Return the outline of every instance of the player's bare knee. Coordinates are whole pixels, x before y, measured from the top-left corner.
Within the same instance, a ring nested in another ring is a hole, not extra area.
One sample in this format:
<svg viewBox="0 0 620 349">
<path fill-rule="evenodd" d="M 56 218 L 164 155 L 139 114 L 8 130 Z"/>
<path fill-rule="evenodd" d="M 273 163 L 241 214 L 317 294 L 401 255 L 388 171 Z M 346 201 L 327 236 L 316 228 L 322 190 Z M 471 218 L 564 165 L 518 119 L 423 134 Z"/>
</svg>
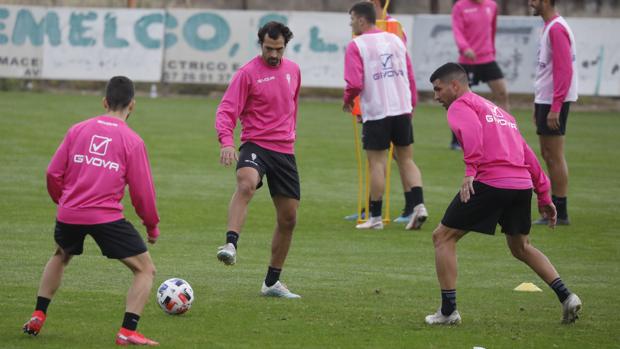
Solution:
<svg viewBox="0 0 620 349">
<path fill-rule="evenodd" d="M 70 261 L 72 256 L 64 251 L 61 247 L 57 247 L 55 252 L 53 256 L 57 256 L 62 259 L 61 260 L 64 266 L 68 265 L 69 261 Z"/>
<path fill-rule="evenodd" d="M 137 268 L 136 273 L 139 273 L 150 278 L 154 279 L 154 278 L 156 274 L 156 269 L 153 263 L 149 262 L 142 265 Z"/>
<path fill-rule="evenodd" d="M 432 236 L 433 243 L 435 248 L 439 248 L 440 247 L 445 243 L 447 239 L 446 238 L 445 230 L 438 227 L 433 231 Z"/>
<path fill-rule="evenodd" d="M 249 180 L 240 180 L 237 185 L 237 191 L 241 196 L 246 197 L 252 197 L 254 194 L 256 190 L 256 185 Z"/>
<path fill-rule="evenodd" d="M 521 261 L 525 260 L 527 244 L 526 243 L 516 244 L 518 243 L 513 243 L 509 245 L 509 246 L 511 253 L 515 258 Z"/>
<path fill-rule="evenodd" d="M 546 163 L 549 165 L 553 164 L 554 162 L 554 158 L 553 154 L 551 150 L 545 147 L 542 147 L 541 150 L 541 155 Z"/>
<path fill-rule="evenodd" d="M 292 214 L 285 214 L 278 217 L 278 224 L 280 228 L 285 231 L 290 231 L 292 232 L 296 225 L 296 214 L 294 213 Z"/>
<path fill-rule="evenodd" d="M 497 101 L 501 101 L 503 105 L 507 104 L 508 100 L 508 94 L 506 89 L 498 89 L 495 94 Z"/>
</svg>

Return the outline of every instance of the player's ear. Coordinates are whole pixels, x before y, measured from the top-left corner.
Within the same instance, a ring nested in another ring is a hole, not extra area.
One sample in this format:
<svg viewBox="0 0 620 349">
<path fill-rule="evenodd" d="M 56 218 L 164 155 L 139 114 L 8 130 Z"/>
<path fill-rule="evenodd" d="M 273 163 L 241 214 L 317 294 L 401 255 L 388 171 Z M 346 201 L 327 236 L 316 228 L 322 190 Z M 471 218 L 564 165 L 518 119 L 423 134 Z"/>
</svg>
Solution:
<svg viewBox="0 0 620 349">
<path fill-rule="evenodd" d="M 109 110 L 109 107 L 106 97 L 103 97 L 102 102 L 102 104 L 105 110 Z"/>
<path fill-rule="evenodd" d="M 456 92 L 459 91 L 460 85 L 460 81 L 456 79 L 452 79 L 450 82 L 450 84 L 452 91 Z"/>
<path fill-rule="evenodd" d="M 132 112 L 135 106 L 136 102 L 136 100 L 134 99 L 132 99 L 128 106 L 128 111 L 131 112 Z"/>
</svg>

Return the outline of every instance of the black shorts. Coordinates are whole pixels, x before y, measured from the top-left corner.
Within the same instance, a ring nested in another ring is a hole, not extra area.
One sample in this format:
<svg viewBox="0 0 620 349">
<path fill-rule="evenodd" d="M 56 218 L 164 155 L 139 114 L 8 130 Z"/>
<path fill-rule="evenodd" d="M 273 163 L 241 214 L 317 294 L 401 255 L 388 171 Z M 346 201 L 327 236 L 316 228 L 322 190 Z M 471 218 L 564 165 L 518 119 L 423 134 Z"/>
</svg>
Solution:
<svg viewBox="0 0 620 349">
<path fill-rule="evenodd" d="M 362 137 L 363 149 L 368 150 L 385 150 L 390 148 L 390 142 L 397 146 L 408 146 L 414 142 L 413 134 L 412 119 L 411 114 L 402 114 L 404 115 L 391 116 L 378 120 L 371 120 L 363 123 Z"/>
<path fill-rule="evenodd" d="M 499 66 L 496 61 L 492 61 L 492 62 L 480 64 L 461 64 L 466 71 L 468 75 L 469 85 L 472 86 L 478 85 L 480 81 L 485 82 L 502 79 L 504 76 Z"/>
<path fill-rule="evenodd" d="M 90 234 L 96 242 L 104 256 L 113 259 L 122 259 L 138 255 L 148 251 L 142 238 L 135 228 L 129 222 L 124 219 L 107 223 L 91 225 L 80 225 L 63 223 L 58 221 L 56 223 L 54 237 L 57 244 L 69 255 L 82 255 L 85 236 Z"/>
<path fill-rule="evenodd" d="M 239 159 L 236 168 L 237 170 L 244 167 L 252 167 L 258 171 L 260 178 L 257 189 L 263 185 L 262 181 L 263 175 L 267 176 L 268 185 L 271 197 L 279 195 L 300 200 L 300 182 L 296 164 L 296 160 L 294 154 L 287 154 L 274 151 L 263 148 L 251 142 L 245 142 L 240 148 Z"/>
<path fill-rule="evenodd" d="M 536 121 L 537 133 L 539 135 L 565 135 L 568 116 L 571 102 L 564 102 L 559 115 L 560 127 L 558 130 L 552 130 L 548 128 L 547 123 L 547 117 L 549 112 L 551 108 L 550 104 L 534 104 L 535 108 L 534 113 Z"/>
<path fill-rule="evenodd" d="M 523 234 L 528 235 L 531 227 L 531 207 L 532 189 L 519 190 L 515 189 L 502 189 L 493 187 L 474 180 L 473 185 L 475 193 L 466 204 L 462 202 L 458 193 L 448 207 L 441 222 L 445 226 L 466 231 L 473 231 L 493 235 L 497 224 L 501 225 L 503 233 L 510 235 Z"/>
</svg>

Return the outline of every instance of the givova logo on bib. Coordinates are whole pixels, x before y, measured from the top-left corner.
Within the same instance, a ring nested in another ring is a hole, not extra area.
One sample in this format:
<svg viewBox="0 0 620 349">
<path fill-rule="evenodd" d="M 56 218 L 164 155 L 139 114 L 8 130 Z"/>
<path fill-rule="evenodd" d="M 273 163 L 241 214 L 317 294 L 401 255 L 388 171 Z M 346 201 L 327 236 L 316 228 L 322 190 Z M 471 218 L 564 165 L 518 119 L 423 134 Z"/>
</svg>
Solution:
<svg viewBox="0 0 620 349">
<path fill-rule="evenodd" d="M 393 64 L 393 54 L 387 53 L 380 55 L 380 59 L 382 67 L 382 71 L 373 74 L 372 76 L 373 80 L 378 80 L 386 78 L 392 78 L 406 75 L 402 69 L 395 70 Z"/>
</svg>

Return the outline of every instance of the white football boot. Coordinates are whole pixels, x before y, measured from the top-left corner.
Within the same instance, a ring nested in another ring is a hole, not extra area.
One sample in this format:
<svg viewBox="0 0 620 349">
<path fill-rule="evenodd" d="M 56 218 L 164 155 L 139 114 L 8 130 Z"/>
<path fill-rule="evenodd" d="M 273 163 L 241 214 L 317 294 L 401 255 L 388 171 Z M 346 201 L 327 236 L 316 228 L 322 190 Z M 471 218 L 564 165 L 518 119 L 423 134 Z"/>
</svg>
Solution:
<svg viewBox="0 0 620 349">
<path fill-rule="evenodd" d="M 578 320 L 578 314 L 582 307 L 582 303 L 580 299 L 576 294 L 572 293 L 562 303 L 563 314 L 562 323 L 567 324 L 574 323 L 577 318 Z"/>
<path fill-rule="evenodd" d="M 431 314 L 425 317 L 425 322 L 430 325 L 453 325 L 460 324 L 461 320 L 461 316 L 457 310 L 455 310 L 448 316 L 443 315 L 440 308 L 435 314 Z"/>
<path fill-rule="evenodd" d="M 406 230 L 419 230 L 428 217 L 428 213 L 426 208 L 424 204 L 419 204 L 415 206 L 409 222 L 406 226 Z"/>
<path fill-rule="evenodd" d="M 235 246 L 231 243 L 228 243 L 224 245 L 219 247 L 218 246 L 217 259 L 219 260 L 225 264 L 226 265 L 234 265 L 236 262 L 236 250 Z"/>
<path fill-rule="evenodd" d="M 370 219 L 365 222 L 356 225 L 357 230 L 358 229 L 375 229 L 379 230 L 383 229 L 383 223 L 382 218 L 383 217 L 380 216 L 376 217 L 370 217 Z"/>
<path fill-rule="evenodd" d="M 292 293 L 284 284 L 278 281 L 273 285 L 269 287 L 263 282 L 261 289 L 261 295 L 268 297 L 276 297 L 292 299 L 301 298 L 301 296 L 297 294 Z"/>
</svg>

